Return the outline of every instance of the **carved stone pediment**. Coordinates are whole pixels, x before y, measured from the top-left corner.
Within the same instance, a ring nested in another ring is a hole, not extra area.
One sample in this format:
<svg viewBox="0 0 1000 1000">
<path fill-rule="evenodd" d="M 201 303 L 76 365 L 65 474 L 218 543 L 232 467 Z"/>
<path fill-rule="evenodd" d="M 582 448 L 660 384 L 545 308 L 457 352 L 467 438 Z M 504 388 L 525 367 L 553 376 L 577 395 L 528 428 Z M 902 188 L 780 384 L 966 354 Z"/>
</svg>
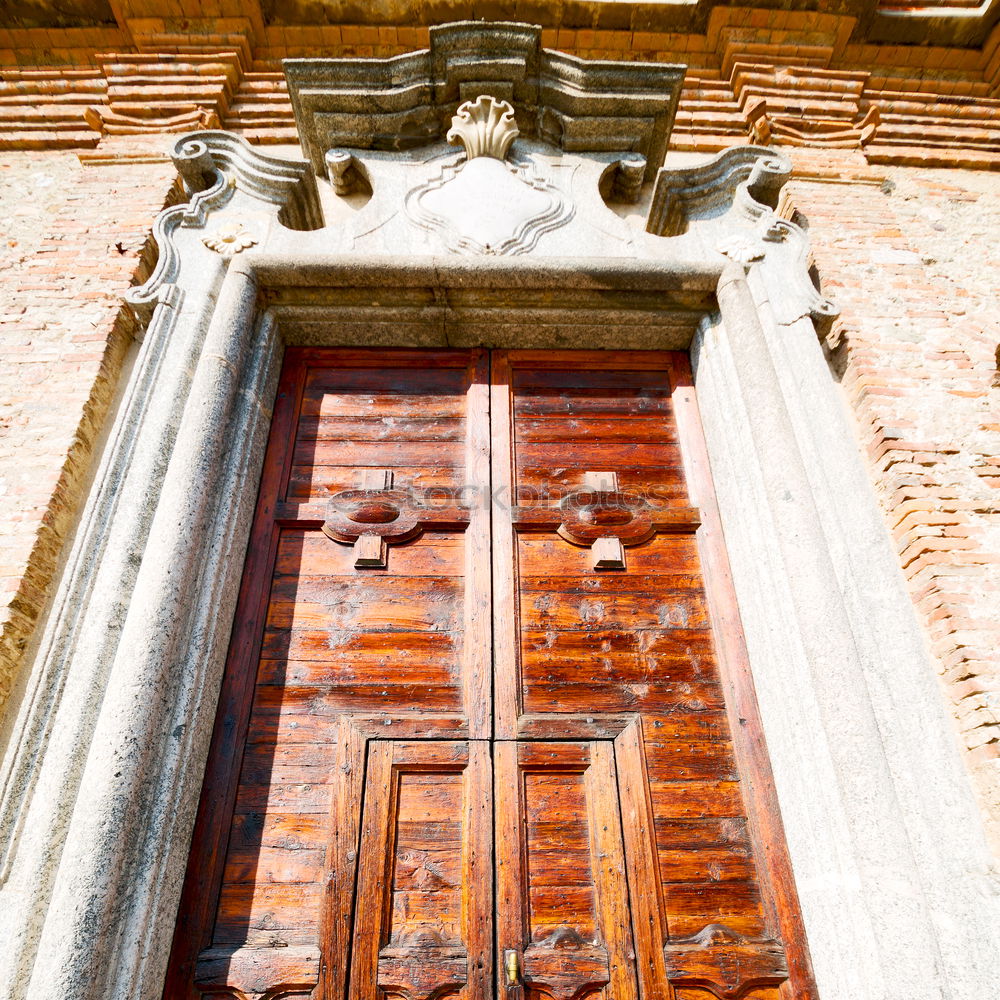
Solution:
<svg viewBox="0 0 1000 1000">
<path fill-rule="evenodd" d="M 301 142 L 317 174 L 326 175 L 325 153 L 332 148 L 391 150 L 413 149 L 444 139 L 459 104 L 483 95 L 510 102 L 516 110 L 517 126 L 523 136 L 540 139 L 566 151 L 637 152 L 647 157 L 646 180 L 651 180 L 664 157 L 674 120 L 685 68 L 677 65 L 628 62 L 589 61 L 541 47 L 540 26 L 508 22 L 488 23 L 467 21 L 431 27 L 429 49 L 385 59 L 286 59 L 284 67 Z"/>
<path fill-rule="evenodd" d="M 161 257 L 148 283 L 129 292 L 129 302 L 144 319 L 179 286 L 180 247 L 195 239 L 204 267 L 226 266 L 237 255 L 407 254 L 413 256 L 523 256 L 701 262 L 696 266 L 721 269 L 730 261 L 759 276 L 769 291 L 776 320 L 787 325 L 805 314 L 826 325 L 837 312 L 811 280 L 806 233 L 777 214 L 781 189 L 791 173 L 791 163 L 775 149 L 738 146 L 691 166 L 661 166 L 684 68 L 576 59 L 540 48 L 541 29 L 525 24 L 464 22 L 432 28 L 429 49 L 389 59 L 288 60 L 285 64 L 308 164 L 265 156 L 234 136 L 208 130 L 180 139 L 173 154 L 191 202 L 168 210 L 155 225 Z M 316 175 L 326 175 L 330 188 L 315 185 Z"/>
<path fill-rule="evenodd" d="M 706 247 L 749 269 L 758 266 L 764 281 L 772 291 L 772 306 L 780 323 L 789 323 L 806 314 L 824 328 L 838 315 L 838 309 L 813 283 L 809 268 L 808 237 L 798 225 L 778 217 L 776 210 L 781 189 L 791 175 L 792 165 L 778 150 L 758 146 L 732 147 L 697 165 L 676 169 L 661 168 L 655 184 L 645 229 L 658 237 L 695 236 Z"/>
</svg>

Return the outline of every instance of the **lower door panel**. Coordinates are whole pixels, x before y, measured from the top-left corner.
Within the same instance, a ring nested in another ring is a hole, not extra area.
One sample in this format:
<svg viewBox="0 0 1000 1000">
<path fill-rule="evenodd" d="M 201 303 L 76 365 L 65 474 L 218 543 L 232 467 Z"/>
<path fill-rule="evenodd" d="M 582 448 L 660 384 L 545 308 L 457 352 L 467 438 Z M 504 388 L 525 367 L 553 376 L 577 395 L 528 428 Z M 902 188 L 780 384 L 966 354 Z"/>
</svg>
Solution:
<svg viewBox="0 0 1000 1000">
<path fill-rule="evenodd" d="M 498 742 L 495 746 L 497 861 L 497 906 L 500 991 L 521 988 L 526 998 L 537 1000 L 544 996 L 565 1000 L 593 995 L 613 1000 L 633 1000 L 637 997 L 628 905 L 628 892 L 616 784 L 613 745 L 608 741 L 584 742 Z"/>
<path fill-rule="evenodd" d="M 453 996 L 468 1000 L 485 1000 L 492 994 L 492 822 L 489 743 L 482 741 L 370 741 L 368 750 L 348 995 L 356 1000 L 376 1000 L 380 995 L 415 1000 L 436 1000 Z"/>
</svg>

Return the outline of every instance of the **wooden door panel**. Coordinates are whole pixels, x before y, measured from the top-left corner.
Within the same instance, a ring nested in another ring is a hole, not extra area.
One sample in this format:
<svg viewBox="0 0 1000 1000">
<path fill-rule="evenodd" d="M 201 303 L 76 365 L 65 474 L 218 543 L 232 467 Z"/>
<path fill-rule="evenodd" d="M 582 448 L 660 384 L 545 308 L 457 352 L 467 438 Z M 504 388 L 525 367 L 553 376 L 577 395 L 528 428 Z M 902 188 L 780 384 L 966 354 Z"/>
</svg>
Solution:
<svg viewBox="0 0 1000 1000">
<path fill-rule="evenodd" d="M 540 533 L 526 533 L 519 540 L 518 560 L 523 581 L 530 587 L 539 577 L 560 576 L 575 578 L 578 587 L 614 586 L 614 584 L 591 583 L 602 578 L 590 575 L 591 568 L 587 548 L 566 543 L 562 538 Z M 700 576 L 701 566 L 694 537 L 666 535 L 659 536 L 645 545 L 636 547 L 627 553 L 629 575 L 637 577 L 684 574 Z M 575 488 L 580 488 L 582 477 L 577 477 Z"/>
<path fill-rule="evenodd" d="M 498 894 L 498 954 L 505 957 L 499 971 L 500 989 L 522 990 L 529 1000 L 546 996 L 561 1000 L 591 996 L 620 1000 L 636 998 L 624 856 L 615 783 L 613 750 L 609 742 L 584 743 L 497 743 L 495 751 L 497 820 Z"/>
<path fill-rule="evenodd" d="M 469 413 L 476 400 L 470 398 L 469 354 L 428 352 L 418 359 L 412 352 L 384 352 L 381 367 L 373 355 L 341 353 L 331 364 L 311 365 L 302 379 L 300 412 L 289 474 L 288 499 L 326 501 L 332 491 L 357 487 L 359 468 L 393 469 L 399 485 L 421 489 L 431 486 L 457 489 L 469 482 L 464 472 L 469 463 L 470 421 L 480 417 Z M 393 357 L 403 362 L 393 366 Z"/>
<path fill-rule="evenodd" d="M 442 742 L 426 741 L 400 742 L 370 741 L 368 752 L 349 990 L 351 1000 L 375 1000 L 381 995 L 416 1000 L 454 996 L 467 1000 L 485 1000 L 492 987 L 492 812 L 490 796 L 491 768 L 488 742 Z"/>
<path fill-rule="evenodd" d="M 587 470 L 606 467 L 589 461 L 585 463 L 574 463 L 572 456 L 566 456 L 566 460 L 551 464 L 540 464 L 527 467 L 520 471 L 517 487 L 516 502 L 522 505 L 536 504 L 540 500 L 557 502 L 581 487 L 581 473 Z M 653 465 L 637 467 L 621 463 L 614 463 L 622 489 L 632 490 L 639 489 L 647 490 L 652 499 L 659 502 L 681 504 L 687 499 L 682 477 L 683 470 L 681 466 L 667 466 Z"/>
<path fill-rule="evenodd" d="M 644 1000 L 705 992 L 721 998 L 756 989 L 808 990 L 808 980 L 789 983 L 775 897 L 766 897 L 774 882 L 760 870 L 761 844 L 751 833 L 746 789 L 740 777 L 733 740 L 732 688 L 719 661 L 702 560 L 708 532 L 700 526 L 703 513 L 693 509 L 685 465 L 691 463 L 692 403 L 680 365 L 668 354 L 618 352 L 603 354 L 510 352 L 492 357 L 492 418 L 494 429 L 494 521 L 497 732 L 503 738 L 553 739 L 588 734 L 613 736 L 640 992 Z M 709 483 L 697 482 L 704 513 L 714 518 Z M 562 886 L 565 901 L 583 905 L 579 887 Z M 567 801 L 563 811 L 580 815 Z"/>
<path fill-rule="evenodd" d="M 658 426 L 652 426 L 646 414 L 617 414 L 613 416 L 593 416 L 593 398 L 591 397 L 588 413 L 587 432 L 606 445 L 617 442 L 621 444 L 649 443 L 660 444 L 664 437 L 664 426 L 669 431 L 673 422 L 669 406 L 664 407 Z M 580 427 L 579 417 L 562 412 L 525 414 L 514 404 L 517 421 L 517 440 L 519 444 L 562 443 L 579 433 Z"/>
<path fill-rule="evenodd" d="M 325 501 L 329 493 L 358 487 L 358 471 L 362 468 L 386 468 L 384 464 L 367 466 L 358 464 L 327 466 L 304 464 L 292 469 L 289 476 L 288 501 L 307 502 L 311 500 Z M 391 466 L 394 470 L 398 482 L 419 493 L 424 491 L 455 490 L 463 486 L 461 470 L 450 466 L 441 469 L 400 462 Z"/>
<path fill-rule="evenodd" d="M 674 642 L 710 638 L 705 635 L 709 625 L 707 608 L 701 593 L 668 588 L 659 576 L 645 576 L 635 590 L 626 590 L 618 577 L 611 586 L 607 586 L 608 576 L 594 577 L 594 583 L 586 588 L 569 587 L 567 593 L 554 590 L 547 592 L 522 593 L 521 612 L 522 627 L 527 630 L 581 631 L 587 632 L 641 630 L 643 635 Z"/>
<path fill-rule="evenodd" d="M 483 352 L 379 352 L 290 350 L 283 375 L 230 657 L 182 911 L 196 932 L 178 936 L 167 991 L 172 998 L 222 994 L 273 995 L 318 990 L 331 1000 L 345 997 L 355 901 L 366 743 L 376 734 L 433 736 L 489 737 L 491 724 L 489 646 L 480 639 L 489 622 L 489 447 L 487 362 Z M 387 912 L 395 946 L 412 913 L 430 915 L 446 895 L 401 883 Z M 400 779 L 404 812 L 412 789 L 426 778 L 409 771 Z M 452 792 L 466 779 L 467 763 L 440 779 Z M 454 914 L 441 910 L 436 918 L 443 929 L 452 926 Z M 377 559 L 362 559 L 366 537 Z"/>
<path fill-rule="evenodd" d="M 709 989 L 687 988 L 678 988 L 674 993 L 675 1000 L 718 1000 L 718 993 Z M 740 1000 L 783 1000 L 780 989 L 776 987 L 764 987 L 759 989 L 752 989 L 740 995 Z"/>
<path fill-rule="evenodd" d="M 353 578 L 353 554 L 349 546 L 329 545 L 330 540 L 317 530 L 295 532 L 290 530 L 283 537 L 283 545 L 277 555 L 271 592 L 277 599 L 287 600 L 289 596 L 301 593 L 306 600 L 335 600 L 344 578 Z M 416 576 L 443 579 L 465 576 L 465 533 L 426 530 L 414 543 L 396 547 L 393 552 L 392 577 Z"/>
</svg>

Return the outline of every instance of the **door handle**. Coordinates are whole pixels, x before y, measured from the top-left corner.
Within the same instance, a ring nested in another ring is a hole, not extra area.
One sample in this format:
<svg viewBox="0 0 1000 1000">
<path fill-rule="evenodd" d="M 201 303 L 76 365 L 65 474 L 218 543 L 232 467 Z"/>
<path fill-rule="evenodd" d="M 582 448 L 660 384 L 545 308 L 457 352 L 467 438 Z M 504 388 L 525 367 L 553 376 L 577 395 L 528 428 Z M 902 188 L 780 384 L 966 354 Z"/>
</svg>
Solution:
<svg viewBox="0 0 1000 1000">
<path fill-rule="evenodd" d="M 517 950 L 509 949 L 504 951 L 504 964 L 507 986 L 510 987 L 517 985 L 520 979 L 519 956 Z"/>
</svg>

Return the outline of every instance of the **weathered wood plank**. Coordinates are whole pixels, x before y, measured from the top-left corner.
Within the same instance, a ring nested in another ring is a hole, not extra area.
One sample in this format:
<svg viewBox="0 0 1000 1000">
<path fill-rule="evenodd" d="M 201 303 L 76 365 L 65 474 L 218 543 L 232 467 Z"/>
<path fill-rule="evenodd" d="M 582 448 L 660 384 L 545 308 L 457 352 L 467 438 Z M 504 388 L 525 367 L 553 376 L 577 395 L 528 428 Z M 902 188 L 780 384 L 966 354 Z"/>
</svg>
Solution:
<svg viewBox="0 0 1000 1000">
<path fill-rule="evenodd" d="M 468 957 L 468 968 L 466 1000 L 489 1000 L 493 997 L 494 967 L 494 828 L 491 744 L 483 739 L 469 742 L 469 756 L 463 802 L 462 823 L 465 832 L 463 855 L 466 865 L 462 887 L 463 930 Z"/>
<path fill-rule="evenodd" d="M 557 537 L 546 534 L 522 534 L 518 539 L 518 560 L 521 572 L 528 576 L 550 575 L 590 575 L 589 548 L 574 546 Z M 697 572 L 700 565 L 695 539 L 687 536 L 673 535 L 658 535 L 648 543 L 627 550 L 629 572 L 643 575 L 650 574 L 669 566 L 672 572 Z"/>
<path fill-rule="evenodd" d="M 668 373 L 662 359 L 659 367 L 652 370 L 639 369 L 625 362 L 619 370 L 601 370 L 595 366 L 574 363 L 573 354 L 567 354 L 565 360 L 571 363 L 561 370 L 545 370 L 541 366 L 520 364 L 514 364 L 513 384 L 521 397 L 538 396 L 541 390 L 585 390 L 588 394 L 595 395 L 604 390 L 618 398 L 627 393 L 642 393 L 669 399 L 670 393 Z"/>
<path fill-rule="evenodd" d="M 581 671 L 581 678 L 575 682 L 548 683 L 526 676 L 525 711 L 537 713 L 563 712 L 596 713 L 641 712 L 648 708 L 659 709 L 666 703 L 676 712 L 721 712 L 725 706 L 720 687 L 714 684 L 650 680 L 599 685 L 596 678 L 588 677 L 585 666 Z"/>
<path fill-rule="evenodd" d="M 265 630 L 261 652 L 264 659 L 336 660 L 352 654 L 379 653 L 385 651 L 394 651 L 398 657 L 407 654 L 415 658 L 426 656 L 456 658 L 456 648 L 461 640 L 461 633 L 434 628 L 440 621 L 433 613 L 429 612 L 418 617 L 402 615 L 381 629 L 360 628 L 335 630 L 331 633 L 325 630 Z"/>
<path fill-rule="evenodd" d="M 587 470 L 594 469 L 616 469 L 619 464 L 635 469 L 650 467 L 657 468 L 680 465 L 681 457 L 679 446 L 673 443 L 641 444 L 630 444 L 619 442 L 601 442 L 585 438 L 573 441 L 571 450 L 567 450 L 565 441 L 562 445 L 555 443 L 537 444 L 528 442 L 515 444 L 516 468 L 535 467 L 551 467 L 556 461 L 562 468 Z"/>
<path fill-rule="evenodd" d="M 369 743 L 358 863 L 358 900 L 365 904 L 357 906 L 353 923 L 353 937 L 351 949 L 351 995 L 359 1000 L 377 1000 L 378 952 L 387 939 L 385 922 L 391 885 L 391 850 L 397 781 L 392 770 L 393 744 L 373 741 Z"/>
<path fill-rule="evenodd" d="M 711 614 L 720 649 L 720 673 L 727 696 L 727 704 L 737 764 L 745 779 L 746 804 L 755 821 L 751 826 L 755 854 L 761 861 L 760 869 L 762 906 L 769 926 L 759 932 L 783 941 L 790 977 L 781 989 L 797 997 L 815 998 L 816 989 L 805 941 L 805 933 L 785 840 L 739 614 L 705 444 L 689 361 L 684 355 L 670 355 L 671 381 L 685 467 L 703 512 L 703 523 L 700 529 Z"/>
<path fill-rule="evenodd" d="M 325 864 L 325 849 L 304 850 L 268 847 L 231 849 L 228 855 L 224 875 L 224 882 L 229 885 L 259 883 L 276 883 L 299 884 L 322 881 Z"/>
<path fill-rule="evenodd" d="M 639 575 L 634 572 L 619 575 L 607 574 L 582 577 L 578 575 L 555 576 L 551 575 L 533 576 L 523 572 L 519 575 L 521 596 L 539 593 L 554 593 L 562 596 L 594 594 L 635 594 L 656 595 L 662 593 L 690 594 L 695 599 L 703 601 L 703 585 L 701 575 L 697 573 L 666 573 Z"/>
<path fill-rule="evenodd" d="M 342 414 L 319 413 L 314 415 L 302 413 L 298 423 L 298 441 L 351 441 L 433 441 L 458 442 L 464 440 L 465 432 L 462 422 L 462 407 L 458 404 L 452 419 L 419 413 L 392 415 L 384 414 L 379 406 L 372 407 L 373 412 Z"/>
<path fill-rule="evenodd" d="M 681 937 L 696 934 L 710 923 L 722 923 L 741 934 L 748 936 L 762 936 L 766 934 L 766 920 L 762 909 L 759 886 L 752 882 L 722 882 L 716 883 L 700 881 L 691 883 L 663 883 L 663 895 L 670 937 Z"/>
<path fill-rule="evenodd" d="M 487 354 L 481 351 L 473 355 L 467 399 L 465 459 L 466 481 L 479 489 L 480 501 L 472 504 L 466 538 L 466 550 L 463 631 L 468 640 L 462 647 L 462 673 L 463 703 L 469 723 L 469 734 L 472 739 L 489 739 L 493 734 L 493 651 L 487 639 L 491 632 L 493 611 L 490 508 L 485 501 L 491 478 L 491 440 L 489 366 Z M 477 977 L 475 989 L 479 989 L 484 981 Z"/>
<path fill-rule="evenodd" d="M 591 630 L 626 629 L 707 629 L 709 624 L 707 607 L 700 594 L 682 591 L 626 592 L 610 589 L 602 592 L 564 594 L 558 592 L 522 594 L 520 619 L 523 629 L 580 629 Z"/>
<path fill-rule="evenodd" d="M 517 733 L 517 720 L 522 710 L 522 694 L 518 646 L 517 549 L 511 522 L 511 504 L 514 493 L 511 373 L 505 352 L 494 352 L 491 362 L 491 389 L 490 406 L 492 447 L 491 476 L 493 625 L 492 652 L 494 679 L 494 736 L 498 739 L 513 739 Z M 514 941 L 517 936 L 513 923 L 500 921 L 502 941 Z M 514 943 L 500 948 L 515 948 Z M 502 982 L 498 988 L 507 988 Z"/>
<path fill-rule="evenodd" d="M 422 655 L 414 655 L 411 650 L 382 647 L 364 652 L 352 650 L 339 656 L 321 660 L 261 659 L 258 675 L 258 684 L 338 688 L 355 684 L 384 685 L 387 677 L 395 676 L 397 681 L 409 673 L 434 687 L 455 685 L 458 668 L 457 657 L 436 657 L 432 651 Z"/>
<path fill-rule="evenodd" d="M 298 774 L 299 781 L 283 782 L 278 777 L 259 783 L 252 783 L 246 779 L 241 780 L 235 808 L 239 813 L 260 812 L 287 812 L 299 815 L 316 814 L 325 815 L 329 812 L 333 789 L 331 784 L 301 780 L 311 776 L 307 774 Z M 328 772 L 322 777 L 329 778 Z"/>
<path fill-rule="evenodd" d="M 295 465 L 290 469 L 287 496 L 289 500 L 310 500 L 317 503 L 326 503 L 339 491 L 359 488 L 359 465 L 338 463 L 315 464 L 307 459 L 301 464 Z M 430 502 L 443 495 L 465 495 L 461 492 L 466 485 L 465 469 L 461 463 L 443 466 L 421 466 L 411 463 L 394 463 L 392 467 L 396 483 L 422 502 Z M 377 463 L 373 468 L 386 468 Z"/>
<path fill-rule="evenodd" d="M 697 849 L 731 848 L 743 852 L 751 846 L 746 818 L 742 817 L 679 819 L 671 817 L 655 819 L 656 846 L 661 850 Z"/>
<path fill-rule="evenodd" d="M 464 469 L 465 459 L 462 447 L 456 442 L 400 441 L 334 441 L 319 440 L 301 442 L 296 445 L 293 462 L 298 467 L 349 466 L 356 469 L 369 468 L 423 467 L 438 470 L 443 468 Z M 411 486 L 400 478 L 401 485 Z"/>
<path fill-rule="evenodd" d="M 215 939 L 215 943 L 242 943 L 250 930 L 265 931 L 291 943 L 294 937 L 298 941 L 316 938 L 320 919 L 321 885 L 311 881 L 296 884 L 266 883 L 224 885 L 219 900 Z"/>
<path fill-rule="evenodd" d="M 587 412 L 577 412 L 571 415 L 560 413 L 539 414 L 530 416 L 522 415 L 515 426 L 516 442 L 540 444 L 547 443 L 562 444 L 580 437 L 588 440 L 604 442 L 647 443 L 676 443 L 676 429 L 673 420 L 662 416 L 653 422 L 644 415 L 594 416 Z"/>
<path fill-rule="evenodd" d="M 280 746 L 269 746 L 258 744 L 248 744 L 244 753 L 241 780 L 251 783 L 260 783 L 275 778 L 280 781 L 299 779 L 323 783 L 336 781 L 333 771 L 337 757 L 337 743 L 325 741 L 321 744 L 309 743 L 285 743 Z"/>
<path fill-rule="evenodd" d="M 685 882 L 754 882 L 757 877 L 756 867 L 750 857 L 750 850 L 748 846 L 740 848 L 732 846 L 709 848 L 700 846 L 690 849 L 658 849 L 659 868 L 664 883 Z"/>
<path fill-rule="evenodd" d="M 649 777 L 658 781 L 683 781 L 700 779 L 736 780 L 737 774 L 730 741 L 708 740 L 688 740 L 681 742 L 662 742 L 646 741 L 646 764 Z"/>
<path fill-rule="evenodd" d="M 292 603 L 272 602 L 268 610 L 267 620 L 268 634 L 273 635 L 285 630 L 321 629 L 330 632 L 364 629 L 404 629 L 416 627 L 429 630 L 454 631 L 461 627 L 463 620 L 460 596 L 447 587 L 427 586 L 422 594 L 414 587 L 409 595 L 401 588 L 387 588 L 365 579 L 355 588 L 345 590 L 342 600 L 322 604 L 306 601 Z"/>
<path fill-rule="evenodd" d="M 649 785 L 655 812 L 658 818 L 719 818 L 744 816 L 745 812 L 739 781 L 668 781 L 650 780 Z"/>
<path fill-rule="evenodd" d="M 592 760 L 585 778 L 590 830 L 590 845 L 597 897 L 598 922 L 602 940 L 607 951 L 609 970 L 608 988 L 610 995 L 625 1000 L 637 1000 L 638 992 L 623 839 L 620 816 L 613 744 L 607 740 L 590 744 Z"/>
<path fill-rule="evenodd" d="M 330 834 L 329 824 L 326 817 L 315 815 L 304 815 L 254 811 L 249 813 L 236 813 L 233 818 L 229 843 L 229 852 L 245 849 L 272 848 L 292 850 L 316 850 L 325 848 Z"/>
<path fill-rule="evenodd" d="M 412 394 L 418 406 L 420 400 L 430 396 L 457 396 L 464 392 L 465 367 L 461 360 L 440 355 L 441 363 L 436 364 L 433 356 L 429 354 L 420 366 L 394 366 L 390 355 L 386 355 L 384 366 L 354 366 L 351 358 L 342 356 L 340 366 L 310 365 L 305 378 L 305 393 L 326 395 L 348 392 L 363 399 L 373 396 Z M 444 367 L 450 361 L 454 364 L 450 367 Z"/>
<path fill-rule="evenodd" d="M 564 462 L 565 452 L 553 454 L 549 460 L 529 465 L 519 464 L 513 494 L 516 504 L 531 506 L 557 506 L 567 496 L 579 491 L 583 485 L 583 473 L 587 471 L 602 471 L 589 465 L 578 466 Z M 613 460 L 605 469 L 617 471 L 620 490 L 641 495 L 653 506 L 685 506 L 688 498 L 682 466 L 678 464 L 651 464 L 636 468 Z"/>
<path fill-rule="evenodd" d="M 522 672 L 525 683 L 543 682 L 552 684 L 577 682 L 582 678 L 596 685 L 631 684 L 657 680 L 676 683 L 692 682 L 701 683 L 714 683 L 712 660 L 705 661 L 697 653 L 687 652 L 683 646 L 670 653 L 661 651 L 653 654 L 636 650 L 607 650 L 600 646 L 596 649 L 586 650 L 586 636 L 576 636 L 574 646 L 554 653 L 542 646 L 523 651 Z"/>
<path fill-rule="evenodd" d="M 308 592 L 318 595 L 323 594 L 324 580 L 329 579 L 331 587 L 339 587 L 343 581 L 358 580 L 359 572 L 353 566 L 352 546 L 334 543 L 317 528 L 312 530 L 286 528 L 282 533 L 276 561 L 273 588 L 319 588 Z M 464 572 L 464 533 L 427 531 L 413 541 L 393 547 L 392 578 L 415 576 L 430 578 L 461 576 Z M 288 589 L 275 591 L 281 596 L 288 596 Z"/>
<path fill-rule="evenodd" d="M 516 742 L 503 740 L 494 744 L 494 782 L 496 881 L 495 913 L 497 942 L 496 996 L 520 997 L 523 993 L 517 980 L 508 979 L 505 961 L 510 954 L 521 956 L 527 937 L 529 903 L 525 889 L 528 873 L 522 821 L 524 793 L 518 770 Z"/>
</svg>

